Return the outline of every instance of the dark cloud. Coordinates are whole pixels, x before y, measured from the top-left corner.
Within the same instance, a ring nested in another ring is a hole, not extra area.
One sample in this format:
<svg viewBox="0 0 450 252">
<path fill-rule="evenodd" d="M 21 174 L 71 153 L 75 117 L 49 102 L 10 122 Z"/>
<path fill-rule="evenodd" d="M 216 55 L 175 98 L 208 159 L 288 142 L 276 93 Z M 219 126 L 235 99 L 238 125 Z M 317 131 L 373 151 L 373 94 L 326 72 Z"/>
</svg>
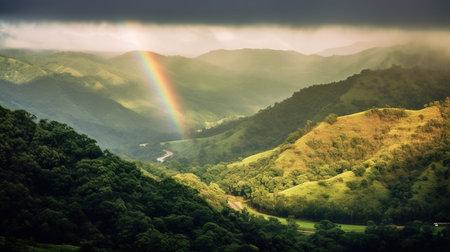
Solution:
<svg viewBox="0 0 450 252">
<path fill-rule="evenodd" d="M 446 0 L 315 0 L 308 1 L 298 0 L 168 0 L 157 1 L 149 0 L 76 0 L 72 1 L 58 0 L 0 0 L 0 19 L 15 20 L 86 21 L 107 21 L 118 22 L 126 20 L 161 23 L 242 24 L 271 23 L 289 25 L 325 25 L 334 24 L 412 27 L 450 27 L 450 1 Z"/>
</svg>

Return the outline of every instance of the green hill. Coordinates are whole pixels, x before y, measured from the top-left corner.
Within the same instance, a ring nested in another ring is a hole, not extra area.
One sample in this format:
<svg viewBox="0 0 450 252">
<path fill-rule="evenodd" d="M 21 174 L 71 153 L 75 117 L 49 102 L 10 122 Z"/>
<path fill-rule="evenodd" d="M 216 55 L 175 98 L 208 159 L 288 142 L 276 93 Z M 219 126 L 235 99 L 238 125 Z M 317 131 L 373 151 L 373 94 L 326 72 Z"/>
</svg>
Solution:
<svg viewBox="0 0 450 252">
<path fill-rule="evenodd" d="M 43 76 L 47 74 L 47 71 L 39 67 L 17 59 L 9 57 L 0 56 L 0 79 L 8 81 L 19 84 L 25 83 L 35 78 Z"/>
<path fill-rule="evenodd" d="M 103 148 L 107 148 L 124 156 L 138 157 L 144 160 L 150 160 L 163 153 L 159 143 L 162 139 L 170 137 L 170 131 L 163 131 L 163 122 L 150 118 L 145 117 L 100 94 L 94 93 L 75 77 L 66 74 L 37 78 L 28 83 L 20 85 L 4 82 L 0 82 L 0 104 L 13 109 L 27 109 L 41 119 L 53 119 L 73 125 L 75 129 L 97 139 Z M 145 147 L 139 147 L 139 143 L 150 143 Z"/>
<path fill-rule="evenodd" d="M 301 90 L 295 93 L 289 98 L 265 109 L 253 116 L 224 124 L 212 129 L 204 131 L 198 135 L 195 139 L 170 142 L 166 143 L 165 147 L 175 152 L 175 157 L 189 161 L 196 161 L 202 164 L 222 161 L 233 160 L 273 148 L 282 143 L 290 133 L 305 125 L 308 120 L 321 121 L 330 113 L 345 115 L 368 109 L 374 106 L 381 107 L 389 106 L 413 109 L 418 109 L 431 100 L 441 100 L 450 95 L 450 72 L 446 70 L 433 70 L 421 68 L 406 69 L 397 67 L 384 70 L 365 70 L 342 81 L 323 85 L 315 85 Z"/>
<path fill-rule="evenodd" d="M 429 107 L 418 111 L 399 109 L 373 109 L 355 114 L 339 117 L 330 117 L 316 126 L 291 135 L 291 140 L 270 151 L 255 155 L 228 165 L 206 166 L 196 171 L 204 180 L 216 182 L 230 193 L 247 197 L 255 207 L 284 216 L 293 215 L 303 218 L 318 219 L 331 219 L 335 221 L 363 223 L 368 220 L 380 220 L 384 218 L 392 218 L 397 224 L 414 219 L 437 221 L 448 221 L 450 210 L 449 193 L 450 145 L 450 101 L 448 97 L 444 103 L 434 103 Z"/>
</svg>

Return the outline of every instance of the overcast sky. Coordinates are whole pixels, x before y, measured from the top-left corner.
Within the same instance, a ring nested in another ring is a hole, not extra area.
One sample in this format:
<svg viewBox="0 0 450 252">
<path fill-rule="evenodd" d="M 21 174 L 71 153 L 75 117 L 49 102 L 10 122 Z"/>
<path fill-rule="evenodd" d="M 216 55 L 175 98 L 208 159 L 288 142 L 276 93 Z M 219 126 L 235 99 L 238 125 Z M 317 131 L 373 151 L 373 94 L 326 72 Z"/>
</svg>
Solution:
<svg viewBox="0 0 450 252">
<path fill-rule="evenodd" d="M 309 54 L 329 48 L 346 46 L 360 42 L 371 42 L 366 45 L 385 45 L 401 43 L 410 40 L 426 39 L 436 41 L 445 41 L 449 38 L 450 24 L 450 0 L 322 0 L 311 1 L 277 0 L 168 0 L 160 1 L 138 0 L 84 0 L 72 1 L 50 0 L 0 0 L 0 47 L 7 48 L 54 49 L 63 50 L 96 50 L 121 52 L 138 49 L 149 50 L 165 54 L 177 54 L 193 56 L 215 49 L 262 48 L 293 50 Z"/>
</svg>

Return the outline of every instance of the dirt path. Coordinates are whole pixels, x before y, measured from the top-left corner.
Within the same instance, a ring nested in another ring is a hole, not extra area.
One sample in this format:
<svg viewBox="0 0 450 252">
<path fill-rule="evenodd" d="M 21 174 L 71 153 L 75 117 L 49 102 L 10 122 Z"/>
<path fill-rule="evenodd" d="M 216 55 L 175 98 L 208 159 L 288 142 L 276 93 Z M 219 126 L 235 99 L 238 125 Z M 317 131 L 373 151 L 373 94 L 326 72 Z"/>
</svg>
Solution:
<svg viewBox="0 0 450 252">
<path fill-rule="evenodd" d="M 244 208 L 241 202 L 237 201 L 230 201 L 230 200 L 227 202 L 229 206 L 233 209 L 237 211 L 242 211 Z"/>
</svg>

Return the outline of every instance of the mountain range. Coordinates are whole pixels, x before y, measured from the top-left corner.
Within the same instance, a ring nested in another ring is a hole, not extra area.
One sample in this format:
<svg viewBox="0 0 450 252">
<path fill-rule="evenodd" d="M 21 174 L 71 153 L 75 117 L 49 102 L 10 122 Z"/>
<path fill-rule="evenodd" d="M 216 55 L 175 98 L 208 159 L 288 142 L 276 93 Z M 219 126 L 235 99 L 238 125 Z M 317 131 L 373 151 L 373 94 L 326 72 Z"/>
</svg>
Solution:
<svg viewBox="0 0 450 252">
<path fill-rule="evenodd" d="M 4 81 L 0 88 L 3 94 L 2 104 L 15 109 L 24 108 L 34 113 L 40 118 L 54 118 L 74 126 L 77 130 L 96 138 L 102 147 L 112 149 L 117 153 L 127 157 L 152 160 L 163 154 L 159 142 L 179 139 L 178 133 L 171 127 L 166 108 L 161 107 L 161 98 L 153 91 L 145 68 L 137 52 L 131 52 L 108 59 L 88 53 L 14 50 L 0 50 L 0 78 Z M 178 56 L 166 56 L 149 52 L 156 60 L 171 81 L 184 113 L 191 137 L 205 137 L 221 129 L 206 130 L 228 121 L 250 115 L 289 96 L 294 92 L 317 83 L 326 83 L 341 80 L 364 69 L 384 69 L 396 64 L 404 67 L 421 66 L 427 68 L 441 68 L 449 63 L 449 57 L 437 49 L 416 45 L 401 46 L 369 49 L 353 55 L 323 57 L 316 55 L 305 55 L 292 51 L 261 50 L 247 49 L 228 51 L 223 50 L 213 51 L 195 58 L 189 58 Z M 215 155 L 216 160 L 228 160 L 276 146 L 289 132 L 303 125 L 304 119 L 273 136 L 272 143 L 251 143 L 256 145 L 249 150 L 241 151 L 233 144 L 219 153 L 222 157 Z M 94 105 L 96 100 L 108 101 L 103 104 L 111 104 L 94 109 L 75 102 L 88 100 Z M 196 159 L 199 153 L 185 154 L 177 144 L 171 144 L 181 158 Z M 26 101 L 21 95 L 22 89 L 32 90 L 34 88 L 24 86 L 35 86 L 32 93 L 37 95 L 28 95 Z M 61 92 L 61 99 L 56 99 L 53 105 L 51 97 L 58 96 L 57 92 Z M 6 83 L 12 83 L 25 87 L 15 88 Z M 116 107 L 116 110 L 104 111 L 108 106 Z M 148 143 L 146 149 L 138 146 Z M 56 90 L 48 87 L 50 82 Z M 433 100 L 442 97 L 427 97 Z M 86 93 L 84 100 L 79 97 Z M 204 132 L 196 135 L 197 130 Z M 63 100 L 67 100 L 69 104 L 64 104 Z M 79 111 L 87 111 L 86 115 Z M 71 90 L 74 86 L 78 91 Z M 44 100 L 47 105 L 42 107 Z"/>
</svg>

